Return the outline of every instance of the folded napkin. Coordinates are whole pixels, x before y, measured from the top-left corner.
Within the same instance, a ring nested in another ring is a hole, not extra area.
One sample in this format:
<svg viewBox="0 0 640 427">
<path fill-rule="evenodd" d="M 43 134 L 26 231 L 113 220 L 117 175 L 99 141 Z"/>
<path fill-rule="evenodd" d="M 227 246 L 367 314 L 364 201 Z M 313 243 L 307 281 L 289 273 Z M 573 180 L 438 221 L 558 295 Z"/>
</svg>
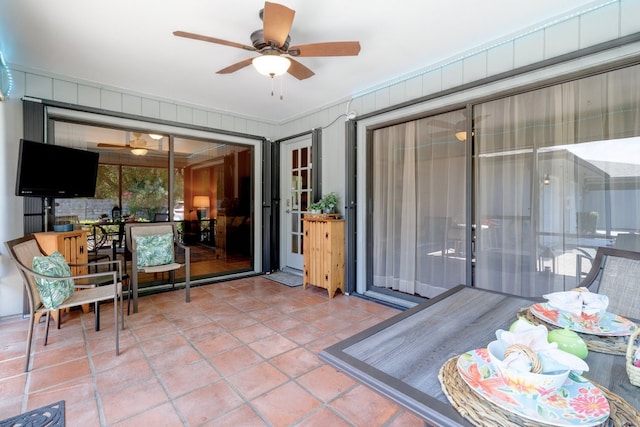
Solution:
<svg viewBox="0 0 640 427">
<path fill-rule="evenodd" d="M 581 287 L 574 290 L 563 292 L 556 292 L 542 296 L 548 300 L 548 304 L 552 307 L 558 310 L 568 312 L 575 316 L 579 316 L 583 313 L 588 315 L 592 315 L 605 312 L 609 302 L 608 296 L 590 292 L 587 288 Z"/>
<path fill-rule="evenodd" d="M 546 327 L 542 325 L 534 325 L 527 321 L 519 318 L 514 324 L 510 331 L 505 331 L 501 329 L 496 331 L 496 337 L 504 349 L 513 344 L 521 344 L 527 346 L 536 353 L 542 364 L 542 373 L 548 374 L 567 369 L 569 369 L 579 375 L 585 371 L 589 371 L 589 366 L 585 361 L 578 357 L 557 348 L 557 343 L 549 343 L 547 338 L 548 332 Z M 503 360 L 504 365 L 522 372 L 527 372 L 531 370 L 531 364 L 528 358 L 521 354 L 517 353 L 513 353 Z"/>
</svg>

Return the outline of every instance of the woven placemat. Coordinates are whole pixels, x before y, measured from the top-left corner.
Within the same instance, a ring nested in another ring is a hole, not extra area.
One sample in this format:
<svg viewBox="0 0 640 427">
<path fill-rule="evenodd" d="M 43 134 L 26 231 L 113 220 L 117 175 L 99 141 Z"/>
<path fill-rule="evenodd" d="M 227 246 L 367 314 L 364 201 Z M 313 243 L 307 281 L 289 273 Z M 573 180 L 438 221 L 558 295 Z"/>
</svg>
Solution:
<svg viewBox="0 0 640 427">
<path fill-rule="evenodd" d="M 578 334 L 585 342 L 589 350 L 597 352 L 624 356 L 627 350 L 629 337 L 627 336 L 601 336 L 590 334 L 586 334 L 577 332 Z M 529 307 L 523 307 L 517 311 L 517 317 L 523 318 L 531 323 L 535 325 L 543 325 L 550 329 L 561 329 L 560 327 L 551 324 L 540 319 L 531 313 Z"/>
<path fill-rule="evenodd" d="M 484 398 L 472 389 L 461 377 L 457 369 L 457 360 L 459 356 L 455 356 L 447 361 L 440 369 L 438 377 L 444 393 L 451 404 L 463 417 L 475 426 L 500 427 L 520 426 L 531 427 L 548 427 L 550 424 L 544 424 L 526 419 L 503 409 Z M 609 420 L 601 425 L 608 427 L 625 427 L 638 426 L 640 422 L 640 413 L 619 396 L 598 384 L 591 382 L 604 393 L 609 402 L 611 410 Z"/>
</svg>

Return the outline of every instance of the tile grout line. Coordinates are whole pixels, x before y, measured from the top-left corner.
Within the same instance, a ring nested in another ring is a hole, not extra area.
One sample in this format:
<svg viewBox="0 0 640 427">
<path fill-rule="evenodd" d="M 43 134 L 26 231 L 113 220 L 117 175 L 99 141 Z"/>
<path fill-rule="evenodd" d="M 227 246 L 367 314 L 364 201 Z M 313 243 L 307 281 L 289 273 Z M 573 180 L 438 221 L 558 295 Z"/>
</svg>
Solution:
<svg viewBox="0 0 640 427">
<path fill-rule="evenodd" d="M 87 332 L 85 328 L 84 315 L 80 315 L 80 320 L 83 333 L 84 342 L 88 360 L 89 364 L 90 372 L 92 379 L 92 383 L 94 390 L 94 397 L 98 413 L 99 421 L 101 426 L 107 426 L 106 420 L 106 416 L 104 412 L 104 408 L 102 402 L 102 397 L 99 391 L 97 384 L 97 374 L 93 360 L 93 354 L 91 351 Z"/>
<path fill-rule="evenodd" d="M 130 329 L 136 344 L 138 346 L 153 374 L 155 379 L 159 382 L 166 396 L 174 411 L 184 426 L 189 426 L 189 424 L 175 403 L 175 399 L 171 395 L 165 382 L 163 381 L 156 368 L 145 351 L 142 345 L 142 341 L 134 329 Z M 120 420 L 117 422 L 121 422 L 139 415 L 153 408 L 163 405 L 166 402 L 162 402 L 158 404 L 147 408 L 143 411 L 129 416 L 129 417 Z M 177 330 L 173 322 L 168 319 L 164 313 L 160 311 L 163 318 L 171 323 L 172 327 Z M 155 302 L 150 300 L 151 303 L 155 306 Z"/>
</svg>

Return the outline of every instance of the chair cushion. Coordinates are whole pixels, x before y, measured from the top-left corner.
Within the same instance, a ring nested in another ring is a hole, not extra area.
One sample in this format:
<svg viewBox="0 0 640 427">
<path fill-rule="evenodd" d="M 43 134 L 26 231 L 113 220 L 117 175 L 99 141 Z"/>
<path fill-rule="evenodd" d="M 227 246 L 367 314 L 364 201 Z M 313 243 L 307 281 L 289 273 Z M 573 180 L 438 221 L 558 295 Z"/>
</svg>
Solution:
<svg viewBox="0 0 640 427">
<path fill-rule="evenodd" d="M 56 309 L 67 299 L 73 295 L 74 289 L 74 283 L 73 279 L 47 279 L 36 276 L 36 283 L 41 300 L 44 306 L 48 309 Z M 48 256 L 34 256 L 32 269 L 39 274 L 54 277 L 58 277 L 73 276 L 68 264 L 60 252 L 56 251 Z"/>
<path fill-rule="evenodd" d="M 171 232 L 166 234 L 161 234 L 139 235 L 133 236 L 135 243 L 137 259 L 137 267 L 140 268 L 168 264 L 173 263 L 174 259 L 173 252 L 173 240 L 174 236 Z"/>
</svg>

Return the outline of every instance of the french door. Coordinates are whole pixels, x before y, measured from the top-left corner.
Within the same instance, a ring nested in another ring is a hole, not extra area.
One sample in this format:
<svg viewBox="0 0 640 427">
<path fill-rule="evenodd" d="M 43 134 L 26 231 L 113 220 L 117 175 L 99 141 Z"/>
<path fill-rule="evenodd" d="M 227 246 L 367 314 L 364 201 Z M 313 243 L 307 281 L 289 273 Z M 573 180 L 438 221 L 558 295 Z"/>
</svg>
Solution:
<svg viewBox="0 0 640 427">
<path fill-rule="evenodd" d="M 281 206 L 282 232 L 281 239 L 283 252 L 281 267 L 298 270 L 303 270 L 303 249 L 304 245 L 302 221 L 303 215 L 307 211 L 307 207 L 312 201 L 313 190 L 312 185 L 313 162 L 311 146 L 313 141 L 308 137 L 282 146 L 281 155 L 281 187 L 282 201 Z"/>
</svg>

